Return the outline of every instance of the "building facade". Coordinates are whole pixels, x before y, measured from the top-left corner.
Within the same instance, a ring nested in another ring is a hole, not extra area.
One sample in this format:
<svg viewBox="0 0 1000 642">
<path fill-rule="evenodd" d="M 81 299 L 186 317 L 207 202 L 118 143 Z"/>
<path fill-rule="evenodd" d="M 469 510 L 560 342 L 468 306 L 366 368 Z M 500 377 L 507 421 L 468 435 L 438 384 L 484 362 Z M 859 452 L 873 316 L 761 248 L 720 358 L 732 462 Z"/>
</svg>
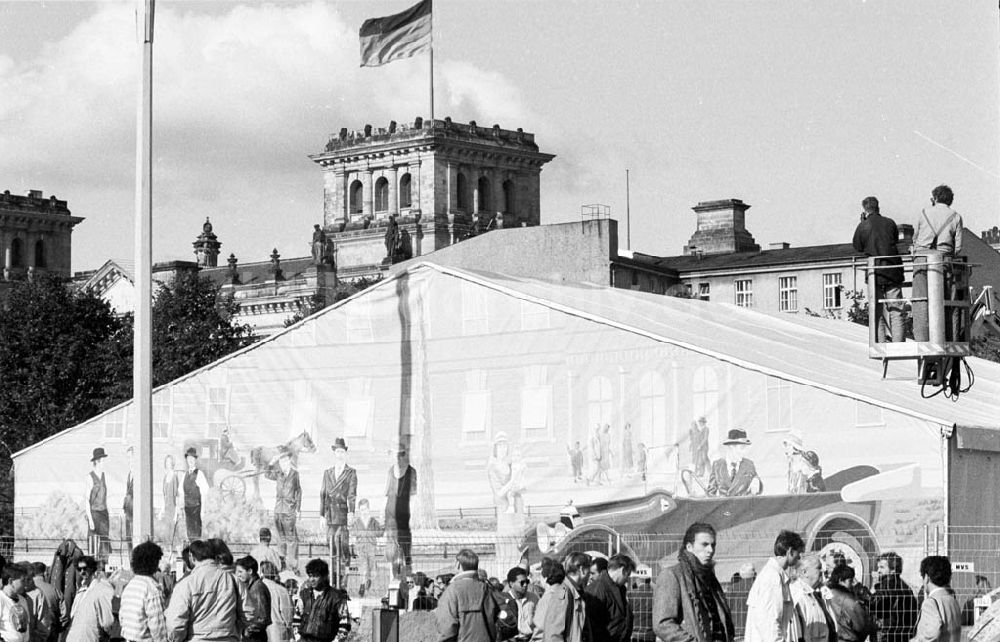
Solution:
<svg viewBox="0 0 1000 642">
<path fill-rule="evenodd" d="M 0 297 L 9 287 L 10 282 L 42 273 L 53 273 L 69 277 L 71 270 L 71 241 L 73 228 L 84 218 L 72 216 L 66 201 L 57 199 L 54 195 L 46 199 L 41 191 L 32 190 L 26 195 L 15 195 L 6 190 L 0 196 L 0 257 L 2 261 L 2 272 L 0 276 Z"/>
</svg>

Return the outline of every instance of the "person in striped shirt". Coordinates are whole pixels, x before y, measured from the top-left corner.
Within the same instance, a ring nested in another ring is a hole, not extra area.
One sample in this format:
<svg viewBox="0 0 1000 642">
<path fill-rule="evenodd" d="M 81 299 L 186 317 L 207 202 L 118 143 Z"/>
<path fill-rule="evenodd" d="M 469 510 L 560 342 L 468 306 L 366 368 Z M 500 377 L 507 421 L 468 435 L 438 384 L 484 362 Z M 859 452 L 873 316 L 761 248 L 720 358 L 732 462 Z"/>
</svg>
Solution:
<svg viewBox="0 0 1000 642">
<path fill-rule="evenodd" d="M 168 635 L 164 613 L 163 596 L 158 581 L 153 577 L 158 569 L 164 551 L 154 542 L 144 542 L 134 548 L 131 555 L 131 566 L 135 575 L 129 582 L 122 593 L 119 613 L 122 637 L 129 642 L 168 642 Z"/>
</svg>

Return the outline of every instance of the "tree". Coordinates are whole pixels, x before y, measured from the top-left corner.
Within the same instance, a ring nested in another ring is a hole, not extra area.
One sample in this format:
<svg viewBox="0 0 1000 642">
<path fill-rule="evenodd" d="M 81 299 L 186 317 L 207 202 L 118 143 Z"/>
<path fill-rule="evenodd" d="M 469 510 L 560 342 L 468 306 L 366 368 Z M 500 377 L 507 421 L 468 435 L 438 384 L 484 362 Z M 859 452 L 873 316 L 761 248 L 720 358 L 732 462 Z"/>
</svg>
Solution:
<svg viewBox="0 0 1000 642">
<path fill-rule="evenodd" d="M 251 343 L 256 339 L 250 326 L 233 322 L 240 305 L 230 296 L 221 296 L 219 287 L 210 280 L 195 273 L 181 273 L 172 281 L 161 285 L 154 298 L 152 331 L 154 386 L 169 382 L 225 356 Z"/>
<path fill-rule="evenodd" d="M 75 290 L 57 276 L 46 275 L 12 284 L 6 306 L 0 309 L 0 434 L 9 450 L 16 451 L 89 418 L 126 399 L 131 395 L 131 328 L 126 321 L 115 316 L 108 304 L 91 293 Z"/>
</svg>

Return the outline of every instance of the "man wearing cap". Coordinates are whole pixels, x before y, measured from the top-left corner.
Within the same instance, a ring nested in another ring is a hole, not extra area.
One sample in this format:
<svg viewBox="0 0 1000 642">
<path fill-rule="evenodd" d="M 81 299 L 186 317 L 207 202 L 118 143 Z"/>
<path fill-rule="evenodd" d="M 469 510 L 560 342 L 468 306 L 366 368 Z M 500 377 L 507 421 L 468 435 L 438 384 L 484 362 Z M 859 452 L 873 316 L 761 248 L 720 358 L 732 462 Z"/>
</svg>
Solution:
<svg viewBox="0 0 1000 642">
<path fill-rule="evenodd" d="M 395 463 L 389 468 L 386 490 L 385 526 L 388 543 L 396 545 L 396 550 L 391 546 L 386 546 L 386 555 L 391 566 L 394 577 L 399 577 L 402 563 L 408 570 L 412 565 L 411 553 L 412 545 L 412 536 L 409 523 L 410 517 L 410 503 L 412 496 L 417 493 L 417 471 L 409 465 L 407 449 L 401 443 L 395 452 Z"/>
<path fill-rule="evenodd" d="M 107 485 L 103 468 L 103 461 L 107 456 L 104 448 L 98 447 L 93 450 L 91 462 L 93 467 L 86 477 L 85 505 L 88 522 L 88 543 L 93 542 L 96 536 L 97 542 L 96 549 L 92 551 L 98 559 L 106 559 L 111 551 L 110 536 L 110 520 L 107 502 Z"/>
<path fill-rule="evenodd" d="M 185 453 L 186 468 L 181 485 L 181 491 L 185 517 L 187 536 L 190 541 L 200 539 L 202 535 L 201 509 L 203 496 L 208 494 L 208 484 L 203 472 L 197 468 L 198 452 L 195 447 L 190 447 Z"/>
<path fill-rule="evenodd" d="M 338 551 L 343 571 L 337 575 L 339 582 L 350 563 L 349 524 L 353 519 L 356 506 L 357 488 L 357 472 L 347 464 L 347 448 L 345 440 L 339 436 L 331 447 L 334 457 L 334 466 L 325 471 L 320 496 L 320 516 L 326 518 L 331 551 Z"/>
<path fill-rule="evenodd" d="M 302 493 L 298 471 L 292 467 L 291 452 L 282 446 L 277 459 L 277 468 L 270 466 L 265 474 L 266 478 L 276 482 L 275 503 L 275 525 L 280 541 L 280 553 L 289 567 L 298 568 L 298 537 L 296 523 L 301 507 Z"/>
<path fill-rule="evenodd" d="M 754 463 L 743 456 L 751 443 L 745 431 L 738 429 L 733 429 L 728 432 L 727 438 L 723 443 L 726 448 L 726 455 L 712 463 L 710 478 L 706 491 L 709 496 L 740 496 L 758 494 L 762 491 L 762 483 L 756 471 Z"/>
</svg>

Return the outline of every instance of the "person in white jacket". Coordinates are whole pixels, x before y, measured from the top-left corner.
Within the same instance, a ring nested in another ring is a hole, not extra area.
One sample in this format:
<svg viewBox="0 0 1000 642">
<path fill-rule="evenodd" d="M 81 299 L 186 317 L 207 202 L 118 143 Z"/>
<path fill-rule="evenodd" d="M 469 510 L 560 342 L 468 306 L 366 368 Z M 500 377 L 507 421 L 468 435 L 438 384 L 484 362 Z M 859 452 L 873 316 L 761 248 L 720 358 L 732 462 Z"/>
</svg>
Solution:
<svg viewBox="0 0 1000 642">
<path fill-rule="evenodd" d="M 777 536 L 774 546 L 774 556 L 769 559 L 761 570 L 751 588 L 747 601 L 748 609 L 745 636 L 745 642 L 798 642 L 801 637 L 799 622 L 796 616 L 790 588 L 791 579 L 788 571 L 797 566 L 804 550 L 804 542 L 798 534 L 791 531 L 783 530 Z"/>
</svg>

